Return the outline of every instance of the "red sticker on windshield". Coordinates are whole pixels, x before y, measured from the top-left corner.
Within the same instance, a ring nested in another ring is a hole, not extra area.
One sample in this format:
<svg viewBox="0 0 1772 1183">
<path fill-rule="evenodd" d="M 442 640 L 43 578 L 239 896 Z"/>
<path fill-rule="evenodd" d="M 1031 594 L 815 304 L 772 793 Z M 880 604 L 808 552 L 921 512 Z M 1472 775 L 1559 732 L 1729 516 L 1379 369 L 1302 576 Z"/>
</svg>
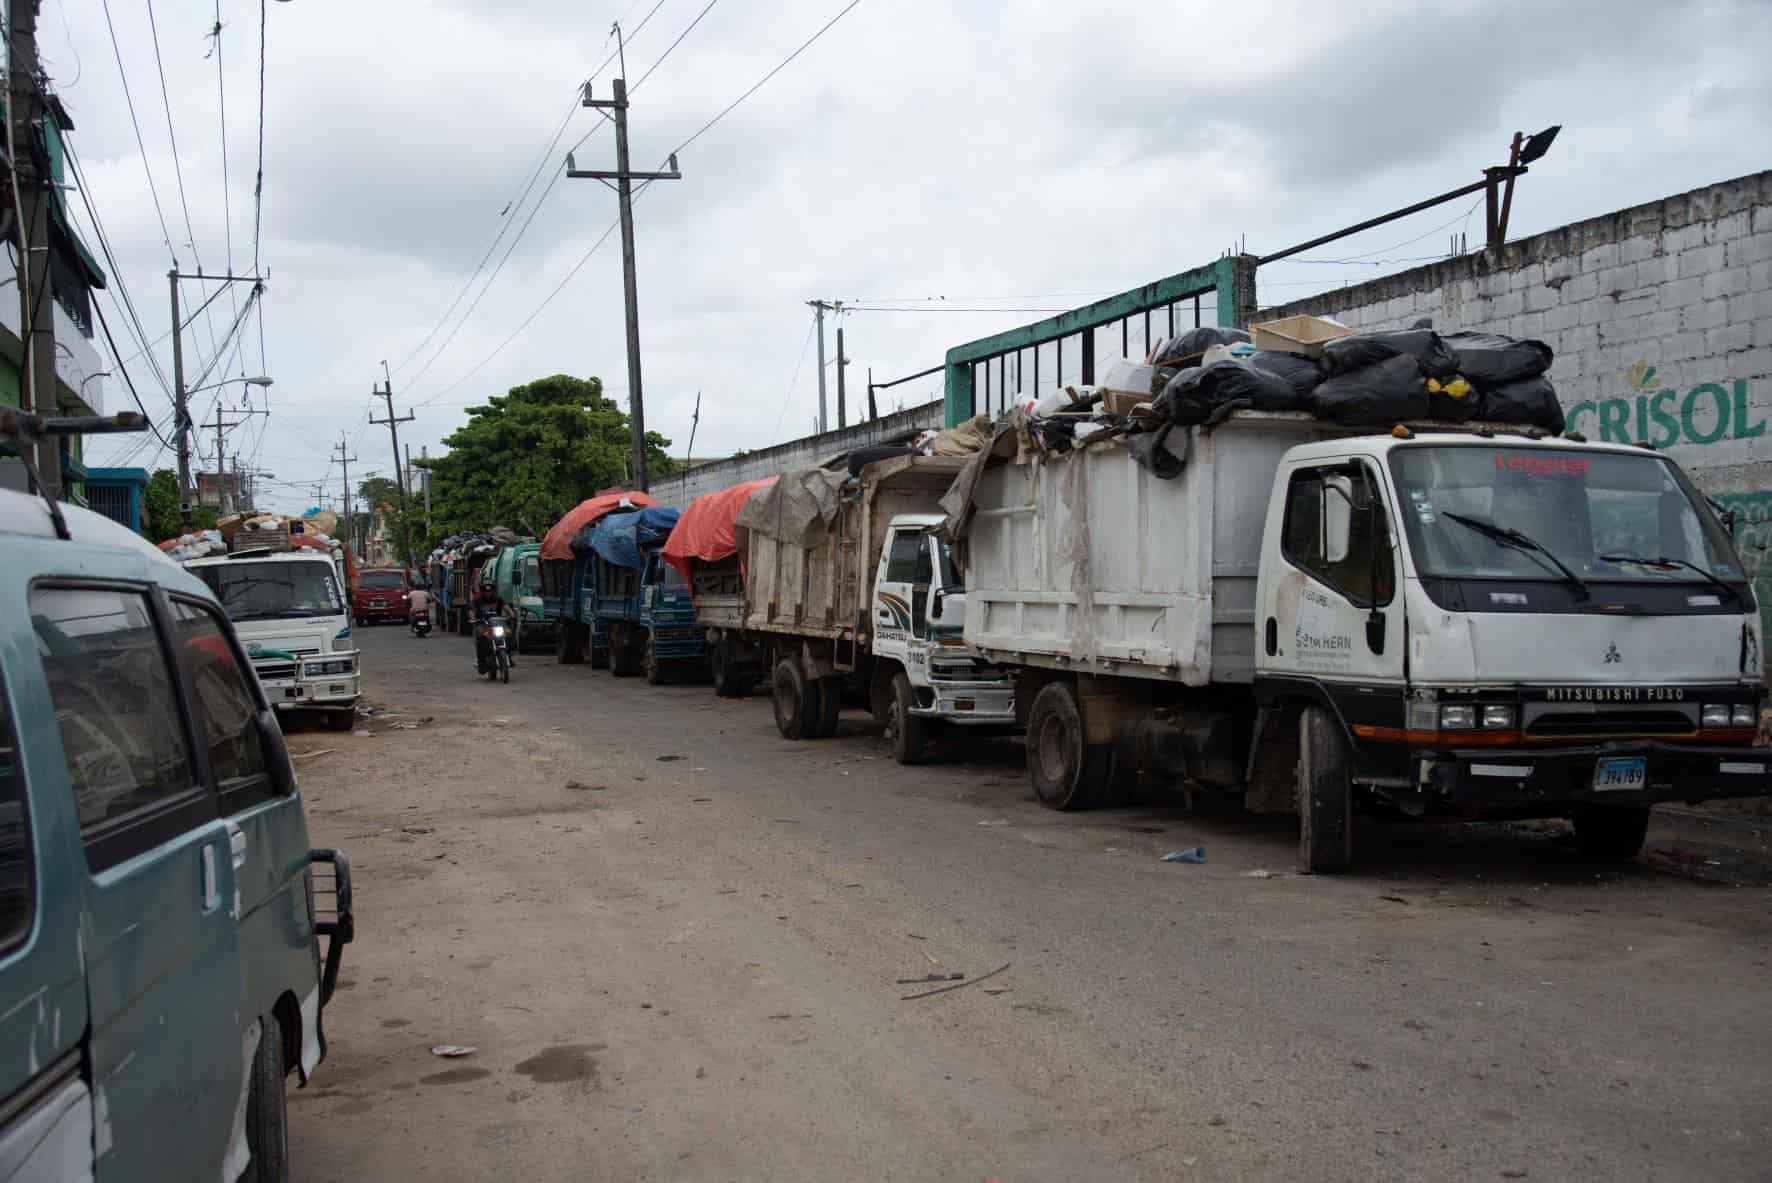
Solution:
<svg viewBox="0 0 1772 1183">
<path fill-rule="evenodd" d="M 1496 454 L 1494 458 L 1496 469 L 1514 472 L 1529 478 L 1548 477 L 1583 477 L 1589 474 L 1589 460 L 1564 457 Z"/>
</svg>

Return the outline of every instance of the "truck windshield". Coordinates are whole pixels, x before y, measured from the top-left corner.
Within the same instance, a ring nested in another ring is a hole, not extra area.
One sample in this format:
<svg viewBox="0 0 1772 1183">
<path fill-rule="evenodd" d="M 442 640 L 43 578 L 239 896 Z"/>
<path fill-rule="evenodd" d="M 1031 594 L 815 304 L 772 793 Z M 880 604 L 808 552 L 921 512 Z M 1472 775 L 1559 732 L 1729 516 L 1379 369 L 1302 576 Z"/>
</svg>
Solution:
<svg viewBox="0 0 1772 1183">
<path fill-rule="evenodd" d="M 366 571 L 358 575 L 358 585 L 359 589 L 384 591 L 391 590 L 395 591 L 404 590 L 406 585 L 404 575 L 398 572 L 380 571 Z"/>
<path fill-rule="evenodd" d="M 1609 582 L 1740 582 L 1744 573 L 1727 533 L 1681 472 L 1663 457 L 1565 448 L 1451 445 L 1414 445 L 1395 449 L 1390 456 L 1403 519 L 1418 573 L 1428 578 L 1539 579 L 1571 578 Z"/>
<path fill-rule="evenodd" d="M 329 565 L 312 562 L 255 561 L 214 564 L 193 568 L 219 599 L 226 614 L 235 621 L 342 615 L 343 605 Z"/>
<path fill-rule="evenodd" d="M 530 589 L 539 590 L 542 585 L 541 569 L 539 555 L 532 553 L 525 556 L 522 562 L 522 580 L 525 586 Z"/>
</svg>

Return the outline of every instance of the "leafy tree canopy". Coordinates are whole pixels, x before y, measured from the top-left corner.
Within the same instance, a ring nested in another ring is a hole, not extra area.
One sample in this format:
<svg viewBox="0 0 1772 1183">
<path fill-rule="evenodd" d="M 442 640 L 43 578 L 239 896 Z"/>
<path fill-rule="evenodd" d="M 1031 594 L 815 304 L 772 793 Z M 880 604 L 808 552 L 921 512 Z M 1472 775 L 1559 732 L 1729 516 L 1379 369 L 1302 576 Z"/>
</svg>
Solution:
<svg viewBox="0 0 1772 1183">
<path fill-rule="evenodd" d="M 150 540 L 158 542 L 177 537 L 183 533 L 179 512 L 179 492 L 176 472 L 170 469 L 158 469 L 151 475 L 144 499 L 144 527 Z M 193 511 L 193 530 L 214 529 L 218 516 L 214 509 L 197 507 Z"/>
</svg>

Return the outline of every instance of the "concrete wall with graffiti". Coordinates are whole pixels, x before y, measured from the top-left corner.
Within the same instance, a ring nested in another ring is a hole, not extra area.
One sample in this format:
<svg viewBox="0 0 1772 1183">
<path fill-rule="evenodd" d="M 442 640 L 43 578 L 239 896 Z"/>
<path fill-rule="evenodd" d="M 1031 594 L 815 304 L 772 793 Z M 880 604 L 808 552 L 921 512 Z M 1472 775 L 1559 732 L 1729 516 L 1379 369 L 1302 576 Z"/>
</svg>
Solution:
<svg viewBox="0 0 1772 1183">
<path fill-rule="evenodd" d="M 1692 474 L 1703 490 L 1737 515 L 1737 546 L 1754 579 L 1772 657 L 1772 373 L 1772 172 L 1763 172 L 1566 226 L 1487 252 L 1464 256 L 1260 312 L 1257 320 L 1300 313 L 1331 316 L 1356 328 L 1398 328 L 1428 316 L 1440 330 L 1483 329 L 1545 340 L 1557 353 L 1552 372 L 1570 429 L 1602 440 L 1647 442 L 1665 450 Z"/>
</svg>

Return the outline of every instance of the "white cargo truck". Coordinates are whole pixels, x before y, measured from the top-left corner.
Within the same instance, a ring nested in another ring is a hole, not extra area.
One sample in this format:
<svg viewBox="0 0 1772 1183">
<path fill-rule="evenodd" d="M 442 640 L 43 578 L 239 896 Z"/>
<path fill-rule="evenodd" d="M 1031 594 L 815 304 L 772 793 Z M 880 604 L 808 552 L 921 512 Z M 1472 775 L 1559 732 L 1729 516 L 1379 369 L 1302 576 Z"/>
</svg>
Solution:
<svg viewBox="0 0 1772 1183">
<path fill-rule="evenodd" d="M 698 591 L 698 620 L 711 630 L 711 646 L 738 645 L 766 657 L 778 730 L 790 740 L 833 735 L 844 697 L 865 702 L 893 741 L 899 763 L 920 763 L 930 738 L 949 729 L 1012 729 L 1015 722 L 1013 688 L 1002 672 L 966 651 L 960 632 L 965 597 L 948 555 L 948 545 L 933 533 L 943 520 L 937 504 L 964 462 L 956 458 L 911 456 L 869 464 L 837 494 L 833 518 L 808 546 L 783 536 L 752 527 L 745 534 L 741 623 L 734 636 L 707 621 Z M 777 486 L 754 495 L 738 522 L 794 481 L 791 473 Z M 709 610 L 729 614 L 730 603 L 708 603 Z"/>
<path fill-rule="evenodd" d="M 1143 772 L 1205 794 L 1244 795 L 1250 809 L 1299 812 L 1301 865 L 1313 871 L 1345 868 L 1352 856 L 1355 813 L 1461 818 L 1572 817 L 1579 846 L 1596 858 L 1632 858 L 1642 846 L 1651 803 L 1767 794 L 1772 751 L 1751 746 L 1766 693 L 1758 615 L 1730 529 L 1674 462 L 1650 449 L 1474 426 L 1359 435 L 1301 414 L 1242 412 L 1194 434 L 1181 475 L 1164 481 L 1138 465 L 1117 440 L 1057 455 L 1023 454 L 981 471 L 953 527 L 966 585 L 965 641 L 977 656 L 1015 671 L 1031 785 L 1044 805 L 1069 810 L 1115 799 Z"/>
</svg>

